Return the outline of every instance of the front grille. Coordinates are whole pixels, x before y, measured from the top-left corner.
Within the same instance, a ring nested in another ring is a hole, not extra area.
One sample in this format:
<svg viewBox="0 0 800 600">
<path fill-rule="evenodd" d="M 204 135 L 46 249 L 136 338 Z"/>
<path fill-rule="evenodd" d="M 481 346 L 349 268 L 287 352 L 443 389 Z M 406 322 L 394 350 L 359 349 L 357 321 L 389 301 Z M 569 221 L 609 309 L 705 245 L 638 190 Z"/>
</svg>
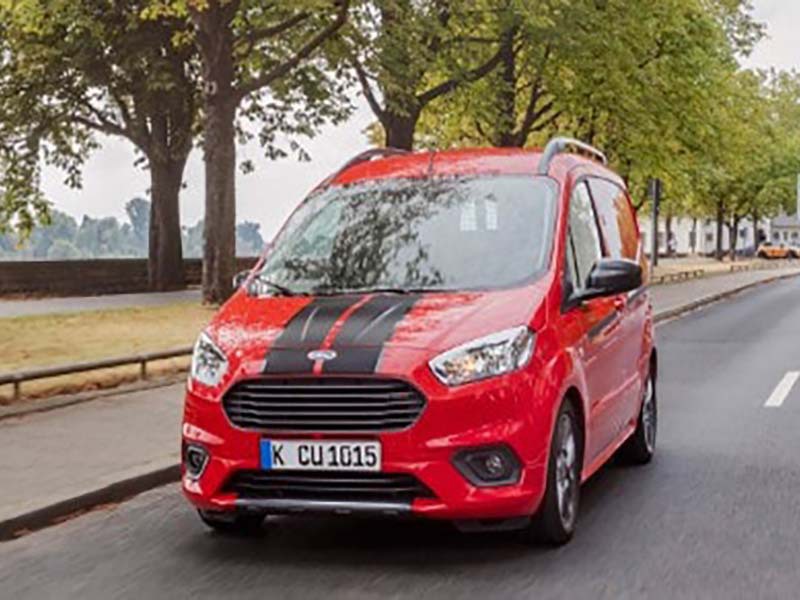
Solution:
<svg viewBox="0 0 800 600">
<path fill-rule="evenodd" d="M 369 378 L 314 377 L 310 378 L 266 378 L 247 380 L 237 383 L 226 394 L 223 400 L 224 411 L 234 425 L 246 429 L 308 432 L 368 432 L 401 430 L 413 424 L 425 408 L 425 398 L 414 388 L 403 381 Z"/>
<path fill-rule="evenodd" d="M 293 471 L 240 471 L 235 473 L 225 486 L 224 491 L 236 493 L 240 499 L 251 500 L 276 499 L 287 500 L 306 500 L 356 502 L 391 502 L 410 503 L 413 499 L 423 497 L 433 497 L 432 491 L 410 474 L 338 472 Z"/>
</svg>

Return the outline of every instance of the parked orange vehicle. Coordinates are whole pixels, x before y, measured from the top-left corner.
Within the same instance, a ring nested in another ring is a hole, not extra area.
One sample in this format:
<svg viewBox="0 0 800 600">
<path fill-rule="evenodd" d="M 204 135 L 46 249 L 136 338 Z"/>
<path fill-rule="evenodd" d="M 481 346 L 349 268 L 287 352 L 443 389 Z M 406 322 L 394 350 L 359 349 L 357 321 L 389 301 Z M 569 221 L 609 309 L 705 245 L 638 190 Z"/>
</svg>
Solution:
<svg viewBox="0 0 800 600">
<path fill-rule="evenodd" d="M 774 245 L 770 242 L 764 242 L 758 247 L 757 256 L 764 259 L 783 259 L 792 258 L 796 255 L 791 248 L 783 244 Z"/>
</svg>

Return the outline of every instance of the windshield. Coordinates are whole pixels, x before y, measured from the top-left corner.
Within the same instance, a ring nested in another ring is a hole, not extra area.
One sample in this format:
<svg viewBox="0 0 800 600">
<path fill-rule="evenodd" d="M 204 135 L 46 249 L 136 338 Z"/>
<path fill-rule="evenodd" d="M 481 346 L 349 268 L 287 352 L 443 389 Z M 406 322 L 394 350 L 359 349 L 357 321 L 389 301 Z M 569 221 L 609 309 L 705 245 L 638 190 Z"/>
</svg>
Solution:
<svg viewBox="0 0 800 600">
<path fill-rule="evenodd" d="M 466 178 L 396 179 L 330 188 L 308 199 L 295 213 L 277 238 L 260 274 L 261 278 L 296 293 L 340 293 L 381 289 L 406 290 L 454 290 L 510 287 L 529 281 L 544 269 L 549 256 L 553 226 L 556 186 L 550 179 L 527 176 L 483 176 Z"/>
</svg>

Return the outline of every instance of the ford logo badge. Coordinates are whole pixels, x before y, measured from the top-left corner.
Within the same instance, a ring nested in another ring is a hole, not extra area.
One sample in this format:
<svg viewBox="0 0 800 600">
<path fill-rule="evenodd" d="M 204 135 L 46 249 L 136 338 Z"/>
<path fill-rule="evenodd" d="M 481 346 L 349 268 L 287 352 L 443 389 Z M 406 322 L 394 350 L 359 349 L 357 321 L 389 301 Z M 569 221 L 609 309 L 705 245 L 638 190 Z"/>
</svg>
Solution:
<svg viewBox="0 0 800 600">
<path fill-rule="evenodd" d="M 337 352 L 333 350 L 319 349 L 311 351 L 307 354 L 307 358 L 312 361 L 326 361 L 335 359 L 337 356 Z"/>
</svg>

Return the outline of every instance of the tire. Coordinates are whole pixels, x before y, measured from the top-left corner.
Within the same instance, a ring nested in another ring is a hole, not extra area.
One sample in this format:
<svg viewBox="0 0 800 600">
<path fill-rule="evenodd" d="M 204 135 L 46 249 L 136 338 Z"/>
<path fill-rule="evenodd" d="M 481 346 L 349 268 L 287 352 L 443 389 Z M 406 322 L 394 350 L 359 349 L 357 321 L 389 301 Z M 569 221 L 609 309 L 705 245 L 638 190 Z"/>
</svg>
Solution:
<svg viewBox="0 0 800 600">
<path fill-rule="evenodd" d="M 582 427 L 569 400 L 565 400 L 558 413 L 552 437 L 545 494 L 539 509 L 523 534 L 526 541 L 554 546 L 560 546 L 569 542 L 574 533 L 579 507 L 583 449 Z"/>
<path fill-rule="evenodd" d="M 655 453 L 657 434 L 657 415 L 658 417 L 655 369 L 651 368 L 648 374 L 647 380 L 643 394 L 642 403 L 635 431 L 619 450 L 619 456 L 625 464 L 642 465 L 650 463 Z"/>
<path fill-rule="evenodd" d="M 224 535 L 242 537 L 253 537 L 263 533 L 263 527 L 264 516 L 262 515 L 215 513 L 198 510 L 198 515 L 205 525 L 217 532 Z"/>
</svg>

